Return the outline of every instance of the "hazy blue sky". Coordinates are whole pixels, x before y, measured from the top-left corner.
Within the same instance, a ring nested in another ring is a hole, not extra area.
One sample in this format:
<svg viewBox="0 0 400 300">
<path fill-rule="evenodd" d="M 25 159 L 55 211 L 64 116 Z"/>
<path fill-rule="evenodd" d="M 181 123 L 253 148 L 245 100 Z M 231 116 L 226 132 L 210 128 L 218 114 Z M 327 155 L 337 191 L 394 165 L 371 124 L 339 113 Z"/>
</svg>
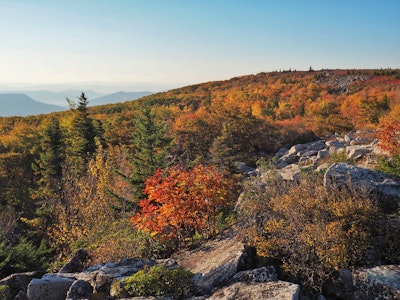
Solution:
<svg viewBox="0 0 400 300">
<path fill-rule="evenodd" d="M 192 83 L 231 78 L 235 76 L 282 69 L 307 70 L 311 65 L 314 69 L 329 68 L 400 68 L 400 0 L 394 0 L 292 0 L 124 0 L 95 1 L 89 0 L 17 0 L 0 0 L 0 83 L 27 83 L 42 84 L 68 82 L 127 82 Z"/>
</svg>

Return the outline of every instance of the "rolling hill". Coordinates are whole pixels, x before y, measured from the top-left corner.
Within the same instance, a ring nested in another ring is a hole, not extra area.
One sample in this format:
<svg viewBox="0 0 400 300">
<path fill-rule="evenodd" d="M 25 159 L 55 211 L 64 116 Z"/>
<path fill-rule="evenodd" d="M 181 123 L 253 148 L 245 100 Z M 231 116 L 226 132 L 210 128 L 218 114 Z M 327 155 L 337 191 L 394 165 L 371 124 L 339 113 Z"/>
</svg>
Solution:
<svg viewBox="0 0 400 300">
<path fill-rule="evenodd" d="M 26 95 L 18 93 L 5 93 L 0 95 L 0 116 L 6 117 L 7 116 L 25 116 L 32 115 L 45 114 L 53 112 L 66 110 L 66 108 L 64 107 L 44 103 L 34 100 Z"/>
<path fill-rule="evenodd" d="M 131 100 L 135 100 L 142 97 L 147 96 L 151 94 L 152 93 L 148 91 L 136 92 L 125 92 L 121 91 L 119 92 L 103 96 L 89 100 L 90 107 L 91 106 L 102 105 L 106 104 L 110 104 L 119 102 L 123 102 Z"/>
</svg>

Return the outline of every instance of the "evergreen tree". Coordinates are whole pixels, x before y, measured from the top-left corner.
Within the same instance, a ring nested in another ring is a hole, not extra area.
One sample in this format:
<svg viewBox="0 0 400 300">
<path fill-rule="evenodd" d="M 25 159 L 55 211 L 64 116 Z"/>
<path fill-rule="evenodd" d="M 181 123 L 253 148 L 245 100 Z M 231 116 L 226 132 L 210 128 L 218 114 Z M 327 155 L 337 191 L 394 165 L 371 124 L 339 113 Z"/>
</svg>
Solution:
<svg viewBox="0 0 400 300">
<path fill-rule="evenodd" d="M 147 106 L 139 110 L 134 120 L 134 131 L 132 136 L 134 148 L 132 155 L 133 176 L 130 180 L 132 185 L 134 198 L 137 200 L 141 199 L 143 196 L 144 183 L 147 178 L 154 174 L 155 170 L 165 166 L 166 157 L 170 150 L 172 142 L 170 138 L 166 136 L 166 124 L 163 122 L 157 122 L 154 112 L 152 112 L 151 107 Z"/>
<path fill-rule="evenodd" d="M 82 174 L 87 170 L 87 164 L 91 156 L 96 150 L 96 145 L 95 138 L 97 134 L 93 121 L 89 116 L 87 107 L 88 103 L 88 100 L 83 92 L 82 93 L 77 106 L 72 100 L 67 99 L 71 110 L 74 114 L 71 124 L 71 129 L 68 141 L 67 155 L 73 165 L 75 173 Z"/>
<path fill-rule="evenodd" d="M 39 178 L 37 182 L 39 187 L 36 191 L 36 197 L 43 199 L 49 199 L 59 192 L 61 187 L 62 169 L 65 158 L 65 148 L 64 137 L 60 127 L 59 120 L 53 117 L 45 126 L 41 133 L 40 141 L 39 158 L 32 166 L 36 174 Z"/>
<path fill-rule="evenodd" d="M 233 150 L 234 144 L 234 138 L 232 132 L 230 128 L 229 123 L 223 123 L 222 126 L 221 135 L 215 138 L 211 146 L 210 150 L 211 160 L 214 165 L 218 167 L 220 171 L 230 172 L 234 171 L 234 165 L 233 163 L 235 155 L 234 148 Z"/>
</svg>

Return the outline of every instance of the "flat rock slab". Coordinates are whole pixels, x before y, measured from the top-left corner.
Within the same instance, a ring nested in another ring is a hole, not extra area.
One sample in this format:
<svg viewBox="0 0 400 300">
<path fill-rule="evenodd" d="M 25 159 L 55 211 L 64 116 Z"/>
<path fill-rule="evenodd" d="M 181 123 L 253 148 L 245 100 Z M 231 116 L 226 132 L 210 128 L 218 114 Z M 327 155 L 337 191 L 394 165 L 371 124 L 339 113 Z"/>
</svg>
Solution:
<svg viewBox="0 0 400 300">
<path fill-rule="evenodd" d="M 397 211 L 400 200 L 400 177 L 389 175 L 368 169 L 359 167 L 353 165 L 342 163 L 335 163 L 328 168 L 324 176 L 324 185 L 338 188 L 342 188 L 346 187 L 360 193 L 366 193 L 375 195 L 381 203 L 386 212 Z"/>
<path fill-rule="evenodd" d="M 28 299 L 33 300 L 65 300 L 67 295 L 68 291 L 75 280 L 71 278 L 50 274 L 52 275 L 46 275 L 39 279 L 35 278 L 29 283 L 27 293 Z"/>
<path fill-rule="evenodd" d="M 400 265 L 386 265 L 384 266 L 378 266 L 373 268 L 357 270 L 353 272 L 353 283 L 356 288 L 355 299 L 400 299 Z M 379 298 L 384 296 L 387 298 Z"/>
<path fill-rule="evenodd" d="M 173 257 L 179 265 L 195 274 L 197 290 L 197 293 L 201 295 L 210 294 L 216 288 L 225 284 L 238 272 L 243 270 L 252 268 L 255 257 L 255 250 L 246 246 L 232 233 L 228 233 L 205 243 L 197 249 L 190 251 L 184 251 L 177 254 Z"/>
<path fill-rule="evenodd" d="M 272 281 L 274 282 L 258 283 L 250 283 L 238 282 L 217 291 L 208 298 L 206 299 L 213 300 L 239 300 L 258 299 L 281 300 L 295 300 L 299 299 L 300 288 L 297 284 L 281 281 Z"/>
</svg>

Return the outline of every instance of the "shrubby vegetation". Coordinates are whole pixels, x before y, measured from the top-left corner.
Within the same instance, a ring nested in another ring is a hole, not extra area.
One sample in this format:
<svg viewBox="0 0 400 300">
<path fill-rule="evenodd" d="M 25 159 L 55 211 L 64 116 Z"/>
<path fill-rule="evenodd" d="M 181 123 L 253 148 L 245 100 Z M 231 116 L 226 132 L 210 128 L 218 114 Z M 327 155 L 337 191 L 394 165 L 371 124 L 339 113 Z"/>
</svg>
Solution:
<svg viewBox="0 0 400 300">
<path fill-rule="evenodd" d="M 194 274 L 180 267 L 173 269 L 169 269 L 163 265 L 160 266 L 146 267 L 133 275 L 126 278 L 114 285 L 114 292 L 116 297 L 129 297 L 152 296 L 157 296 L 170 297 L 174 299 L 183 299 L 192 295 L 194 283 L 192 278 Z"/>
<path fill-rule="evenodd" d="M 398 119 L 400 108 L 398 72 L 350 71 L 331 71 L 263 73 L 196 85 L 148 96 L 136 101 L 88 108 L 88 100 L 83 93 L 76 103 L 70 101 L 70 111 L 39 116 L 0 118 L 0 225 L 4 247 L 0 256 L 0 275 L 6 275 L 18 269 L 43 268 L 52 260 L 47 258 L 51 251 L 64 258 L 80 246 L 89 249 L 94 263 L 103 260 L 117 260 L 130 256 L 154 258 L 164 256 L 179 248 L 208 238 L 231 224 L 233 202 L 237 194 L 240 177 L 236 173 L 236 162 L 242 161 L 254 167 L 260 157 L 269 158 L 281 147 L 310 141 L 321 135 L 361 128 L 382 128 L 380 137 L 383 142 L 398 148 Z M 278 205 L 276 190 L 283 196 L 304 192 L 304 208 L 297 217 L 311 223 L 302 234 L 306 236 L 299 243 L 299 251 L 316 248 L 312 257 L 320 267 L 318 275 L 310 274 L 308 269 L 286 269 L 294 275 L 304 274 L 309 283 L 316 286 L 334 270 L 342 266 L 357 264 L 356 254 L 369 244 L 369 216 L 378 213 L 372 203 L 359 208 L 348 206 L 349 211 L 339 212 L 335 205 L 320 187 L 314 187 L 319 194 L 307 193 L 307 186 L 285 186 L 278 182 L 267 191 L 255 185 L 253 190 L 245 189 L 255 197 L 248 216 L 262 221 L 253 233 L 261 252 L 275 253 L 287 262 L 300 254 L 290 252 L 291 243 L 283 250 L 268 248 L 268 235 L 283 238 L 292 230 L 290 210 L 295 204 L 290 196 L 283 197 L 286 209 Z M 325 244 L 315 244 L 306 238 L 310 234 L 319 230 L 321 234 L 332 233 L 332 239 L 345 243 L 347 237 L 360 237 L 360 249 L 330 249 L 321 257 Z M 382 170 L 398 175 L 398 153 L 391 152 L 392 158 L 387 165 L 381 164 Z M 8 254 L 22 252 L 28 256 L 22 258 L 26 264 L 14 268 Z M 348 229 L 343 222 L 353 209 L 361 219 Z M 266 208 L 262 201 L 256 202 L 261 196 L 271 200 Z M 181 212 L 187 212 L 182 218 L 172 207 L 179 207 Z M 323 206 L 317 205 L 317 200 L 325 201 Z M 320 215 L 324 217 L 317 223 L 315 217 Z M 151 213 L 157 213 L 157 217 L 149 218 Z M 317 224 L 326 227 L 314 228 Z M 366 231 L 366 236 L 357 236 Z"/>
<path fill-rule="evenodd" d="M 292 280 L 299 281 L 305 286 L 315 290 L 321 291 L 323 284 L 339 270 L 352 267 L 373 265 L 377 261 L 384 263 L 399 263 L 399 253 L 395 254 L 391 248 L 400 246 L 400 238 L 393 238 L 398 232 L 394 227 L 390 227 L 390 218 L 382 213 L 377 203 L 367 194 L 361 194 L 354 191 L 331 189 L 323 185 L 321 175 L 304 175 L 299 182 L 284 182 L 274 179 L 273 176 L 267 180 L 258 178 L 248 180 L 244 187 L 244 198 L 241 206 L 240 223 L 243 236 L 251 245 L 255 246 L 259 255 L 273 260 L 281 266 L 282 272 Z M 391 246 L 387 247 L 389 239 Z"/>
</svg>

